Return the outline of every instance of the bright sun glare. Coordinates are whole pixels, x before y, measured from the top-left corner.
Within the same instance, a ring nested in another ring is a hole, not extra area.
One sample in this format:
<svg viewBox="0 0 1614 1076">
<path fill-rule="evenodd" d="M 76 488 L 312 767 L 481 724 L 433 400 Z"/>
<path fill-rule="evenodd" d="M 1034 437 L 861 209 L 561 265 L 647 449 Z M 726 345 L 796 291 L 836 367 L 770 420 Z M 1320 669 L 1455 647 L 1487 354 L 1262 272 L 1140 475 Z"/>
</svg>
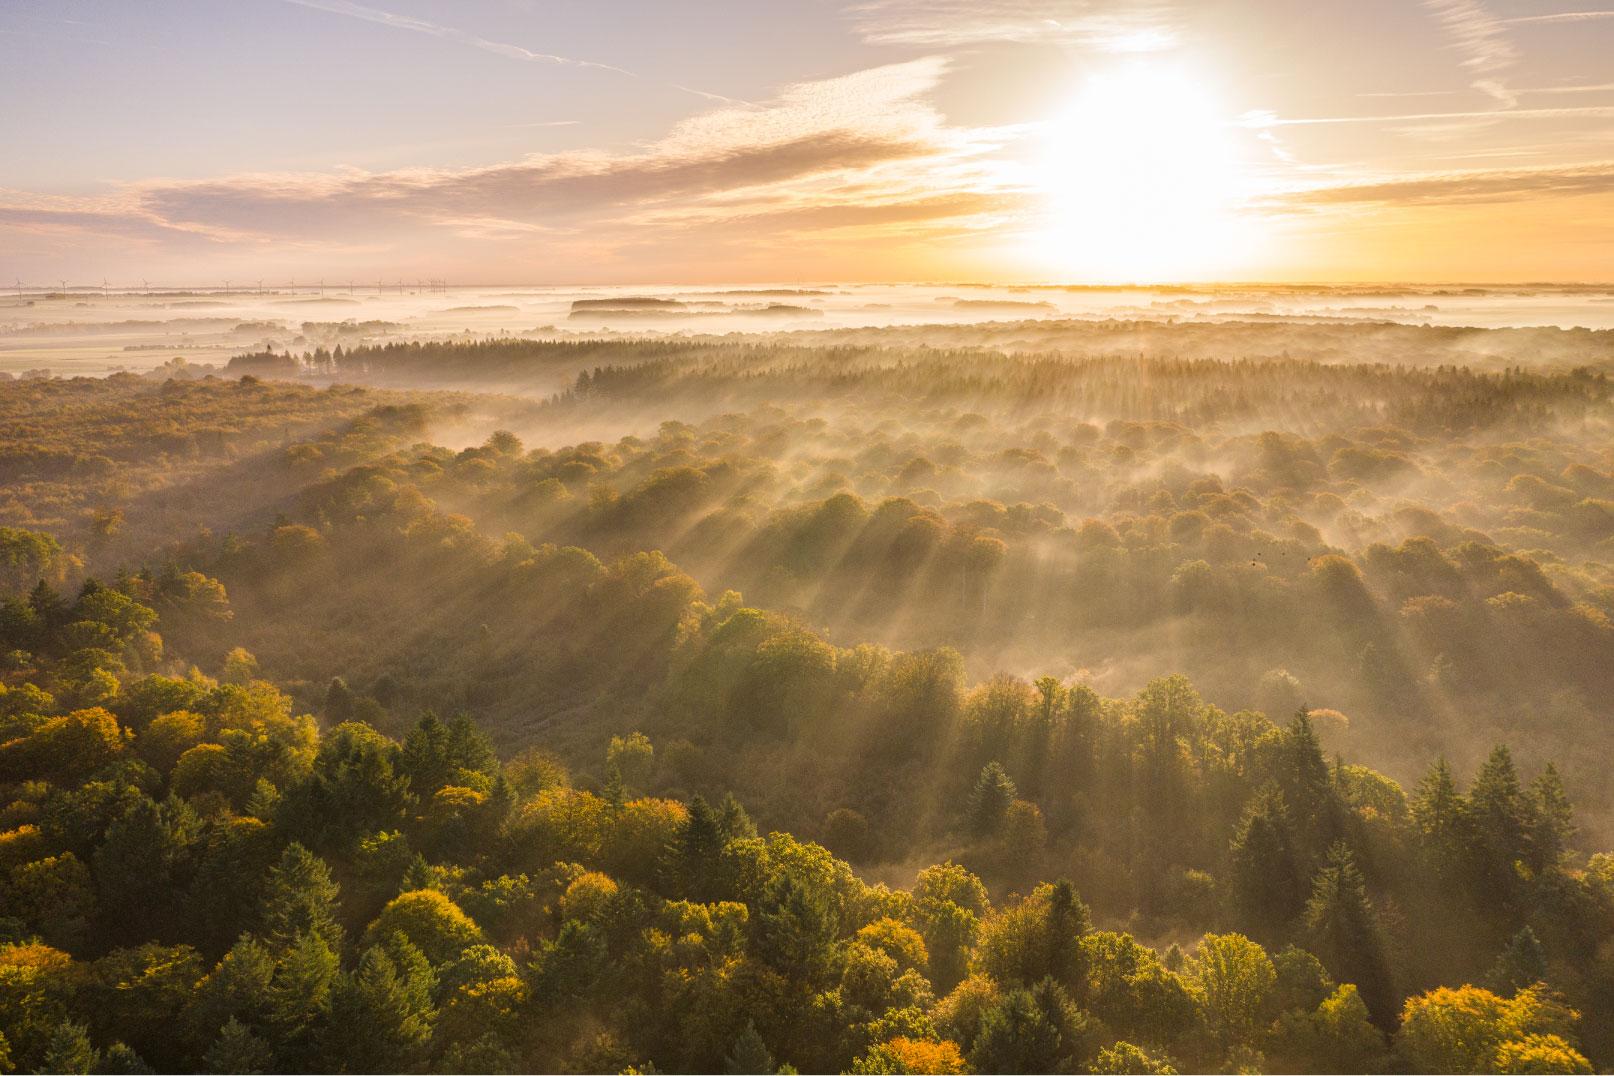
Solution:
<svg viewBox="0 0 1614 1076">
<path fill-rule="evenodd" d="M 1049 222 L 1036 242 L 1038 260 L 1059 272 L 1109 280 L 1157 281 L 1212 276 L 1240 265 L 1259 239 L 1235 210 L 1250 188 L 1232 136 L 1236 132 L 1205 85 L 1180 69 L 1145 60 L 1091 78 L 1067 109 L 1052 122 L 1039 181 L 1048 194 Z"/>
</svg>

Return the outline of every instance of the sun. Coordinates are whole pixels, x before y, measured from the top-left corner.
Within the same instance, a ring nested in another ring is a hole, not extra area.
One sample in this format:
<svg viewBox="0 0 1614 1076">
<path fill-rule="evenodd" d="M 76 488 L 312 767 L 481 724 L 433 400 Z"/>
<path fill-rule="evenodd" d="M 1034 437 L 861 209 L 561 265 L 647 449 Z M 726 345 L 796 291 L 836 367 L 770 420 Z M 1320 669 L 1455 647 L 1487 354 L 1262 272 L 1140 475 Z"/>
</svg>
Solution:
<svg viewBox="0 0 1614 1076">
<path fill-rule="evenodd" d="M 1040 264 L 1063 274 L 1096 280 L 1151 282 L 1207 278 L 1234 270 L 1251 256 L 1260 239 L 1257 225 L 1237 210 L 1250 193 L 1250 179 L 1233 136 L 1240 128 L 1228 119 L 1204 81 L 1162 61 L 1146 59 L 1093 76 L 1066 109 L 1049 124 L 1045 151 L 1032 179 L 1045 195 L 1047 214 L 1031 254 Z"/>
</svg>

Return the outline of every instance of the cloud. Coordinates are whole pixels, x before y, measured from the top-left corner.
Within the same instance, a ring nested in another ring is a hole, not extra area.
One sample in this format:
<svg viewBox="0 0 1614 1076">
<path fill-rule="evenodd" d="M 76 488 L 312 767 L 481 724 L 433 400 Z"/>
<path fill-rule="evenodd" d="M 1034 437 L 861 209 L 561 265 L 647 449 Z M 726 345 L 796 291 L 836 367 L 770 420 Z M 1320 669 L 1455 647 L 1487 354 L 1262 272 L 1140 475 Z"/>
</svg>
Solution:
<svg viewBox="0 0 1614 1076">
<path fill-rule="evenodd" d="M 1520 95 L 1531 94 L 1558 94 L 1603 93 L 1614 92 L 1614 83 L 1599 83 L 1597 84 L 1570 84 L 1557 86 L 1526 88 L 1517 91 Z"/>
<path fill-rule="evenodd" d="M 1514 17 L 1498 20 L 1507 25 L 1552 23 L 1571 23 L 1609 19 L 1614 19 L 1614 10 L 1591 10 L 1584 11 Z"/>
<path fill-rule="evenodd" d="M 1175 15 L 1171 5 L 1155 0 L 916 0 L 865 0 L 846 9 L 855 29 L 868 43 L 938 48 L 997 42 L 1073 45 L 1110 52 L 1153 51 L 1171 46 L 1175 40 Z"/>
<path fill-rule="evenodd" d="M 984 158 L 1013 132 L 950 128 L 927 100 L 948 67 L 943 58 L 931 57 L 787 87 L 763 106 L 723 105 L 685 119 L 660 139 L 623 154 L 577 151 L 534 155 L 482 168 L 251 174 L 196 180 L 150 180 L 127 186 L 113 197 L 91 201 L 59 198 L 46 205 L 0 191 L 0 226 L 72 227 L 83 232 L 154 241 L 173 235 L 233 248 L 271 250 L 289 242 L 310 248 L 431 250 L 447 239 L 487 243 L 570 242 L 576 249 L 658 241 L 671 234 L 731 230 L 739 220 L 756 239 L 814 227 L 871 229 L 995 211 L 994 192 L 1011 188 Z"/>
<path fill-rule="evenodd" d="M 1424 7 L 1432 13 L 1447 35 L 1450 47 L 1459 54 L 1461 66 L 1475 76 L 1472 86 L 1501 102 L 1506 107 L 1512 107 L 1517 101 L 1498 76 L 1512 67 L 1518 61 L 1518 55 L 1501 22 L 1477 0 L 1424 0 Z"/>
<path fill-rule="evenodd" d="M 1268 205 L 1280 209 L 1301 209 L 1332 206 L 1363 205 L 1394 207 L 1509 203 L 1546 197 L 1606 194 L 1614 193 L 1614 160 L 1575 166 L 1435 172 L 1291 190 L 1272 198 Z"/>
<path fill-rule="evenodd" d="M 1385 115 L 1361 115 L 1318 117 L 1279 117 L 1267 110 L 1253 110 L 1240 117 L 1241 125 L 1257 129 L 1278 126 L 1353 124 L 1399 124 L 1464 120 L 1558 120 L 1614 116 L 1614 104 L 1549 108 L 1463 111 Z"/>
<path fill-rule="evenodd" d="M 462 31 L 409 16 L 393 13 L 344 0 L 284 0 L 290 4 L 409 31 L 451 40 L 516 60 L 599 69 L 632 76 L 632 72 L 604 63 L 533 51 L 520 46 L 490 40 Z"/>
<path fill-rule="evenodd" d="M 636 73 L 611 64 L 536 51 L 514 44 L 492 40 L 455 28 L 345 0 L 283 0 L 289 4 L 452 41 L 513 60 L 601 70 L 633 78 L 641 78 Z M 712 100 L 731 101 L 731 98 L 678 84 L 668 84 L 677 90 Z"/>
</svg>

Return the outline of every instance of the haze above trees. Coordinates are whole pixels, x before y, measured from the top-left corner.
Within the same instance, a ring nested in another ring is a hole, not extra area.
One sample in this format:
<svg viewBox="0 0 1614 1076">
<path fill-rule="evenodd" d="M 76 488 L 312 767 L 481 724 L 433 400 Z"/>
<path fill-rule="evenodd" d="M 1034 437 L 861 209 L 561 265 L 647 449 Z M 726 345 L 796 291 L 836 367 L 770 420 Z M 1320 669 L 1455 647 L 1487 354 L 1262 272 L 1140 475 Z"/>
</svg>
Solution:
<svg viewBox="0 0 1614 1076">
<path fill-rule="evenodd" d="M 1585 1071 L 1614 1062 L 1614 887 L 1605 711 L 1614 683 L 1614 485 L 1606 334 L 1244 324 L 1069 329 L 850 330 L 717 340 L 424 343 L 240 356 L 227 379 L 36 380 L 0 384 L 0 588 L 1 1035 L 16 1069 L 212 1071 L 1097 1071 Z"/>
</svg>

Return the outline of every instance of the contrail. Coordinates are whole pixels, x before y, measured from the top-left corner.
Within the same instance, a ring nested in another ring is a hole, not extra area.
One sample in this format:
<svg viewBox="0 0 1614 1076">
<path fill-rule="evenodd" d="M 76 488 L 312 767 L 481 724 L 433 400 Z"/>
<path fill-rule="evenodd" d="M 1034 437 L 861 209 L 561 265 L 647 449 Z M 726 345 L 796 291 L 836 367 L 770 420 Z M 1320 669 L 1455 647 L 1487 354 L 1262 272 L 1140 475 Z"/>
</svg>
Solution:
<svg viewBox="0 0 1614 1076">
<path fill-rule="evenodd" d="M 453 41 L 514 60 L 604 70 L 637 79 L 643 78 L 636 73 L 607 63 L 535 51 L 513 44 L 491 40 L 458 29 L 344 0 L 284 0 L 290 4 Z M 668 84 L 674 89 L 708 99 L 735 104 L 748 104 L 742 101 L 676 84 Z"/>
</svg>

